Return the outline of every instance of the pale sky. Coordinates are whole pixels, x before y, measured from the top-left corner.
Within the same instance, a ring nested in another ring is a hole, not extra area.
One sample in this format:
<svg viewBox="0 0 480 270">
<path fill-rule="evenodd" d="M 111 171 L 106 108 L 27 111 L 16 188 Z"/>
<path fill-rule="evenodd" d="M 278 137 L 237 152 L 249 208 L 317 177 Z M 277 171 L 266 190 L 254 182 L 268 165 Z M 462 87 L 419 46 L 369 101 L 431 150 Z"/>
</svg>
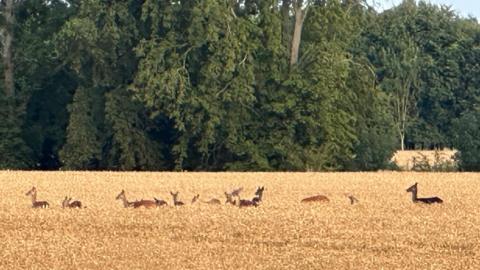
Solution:
<svg viewBox="0 0 480 270">
<path fill-rule="evenodd" d="M 478 19 L 480 18 L 480 0 L 428 0 L 425 2 L 429 2 L 433 4 L 441 4 L 451 6 L 453 10 L 457 11 L 458 13 L 464 17 L 468 17 L 470 14 Z M 374 3 L 374 6 L 380 10 L 387 9 L 402 2 L 402 0 L 367 0 L 370 4 Z"/>
</svg>

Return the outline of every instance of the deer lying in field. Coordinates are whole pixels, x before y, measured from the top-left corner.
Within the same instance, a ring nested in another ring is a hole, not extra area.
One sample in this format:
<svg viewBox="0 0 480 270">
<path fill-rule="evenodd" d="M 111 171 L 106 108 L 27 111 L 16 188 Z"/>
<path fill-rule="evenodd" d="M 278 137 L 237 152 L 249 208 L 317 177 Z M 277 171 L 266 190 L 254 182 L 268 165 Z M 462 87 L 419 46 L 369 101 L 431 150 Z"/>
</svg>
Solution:
<svg viewBox="0 0 480 270">
<path fill-rule="evenodd" d="M 168 205 L 169 204 L 165 201 L 160 199 L 158 199 L 154 197 L 155 202 L 157 206 L 157 207 L 164 206 Z"/>
<path fill-rule="evenodd" d="M 351 206 L 352 205 L 356 203 L 359 203 L 359 200 L 355 197 L 353 195 L 346 193 L 348 194 L 345 194 L 346 197 L 350 199 Z"/>
<path fill-rule="evenodd" d="M 253 199 L 251 200 L 240 199 L 240 198 L 241 197 L 237 196 L 239 199 L 239 207 L 248 207 L 252 206 L 257 207 L 262 200 L 263 195 L 264 187 L 258 187 L 255 193 L 255 195 Z"/>
<path fill-rule="evenodd" d="M 217 198 L 213 198 L 207 201 L 200 201 L 203 203 L 210 204 L 214 205 L 212 204 L 221 204 L 220 200 L 216 199 Z M 198 194 L 194 196 L 191 203 L 193 204 L 199 200 L 200 195 Z"/>
<path fill-rule="evenodd" d="M 252 206 L 256 207 L 259 205 L 254 201 L 252 200 L 242 199 L 239 197 L 238 197 L 239 198 L 239 202 L 238 206 L 241 208 L 242 207 L 248 207 Z"/>
<path fill-rule="evenodd" d="M 251 200 L 257 203 L 258 204 L 262 202 L 263 197 L 264 187 L 262 186 L 263 187 L 258 187 L 255 193 L 255 197 Z"/>
<path fill-rule="evenodd" d="M 227 204 L 236 205 L 237 201 L 232 198 L 237 197 L 239 197 L 239 195 L 243 189 L 243 187 L 241 187 L 236 189 L 235 189 L 232 191 L 228 193 L 229 192 L 224 192 L 226 199 L 225 204 Z"/>
<path fill-rule="evenodd" d="M 213 198 L 207 201 L 201 201 L 204 203 L 213 205 L 217 205 L 221 204 L 220 200 L 216 199 L 217 198 Z"/>
<path fill-rule="evenodd" d="M 31 187 L 33 188 L 24 195 L 29 196 L 31 196 L 32 203 L 32 207 L 35 208 L 47 208 L 49 207 L 49 203 L 46 201 L 38 201 L 36 200 L 37 196 L 37 191 L 35 187 Z"/>
<path fill-rule="evenodd" d="M 243 191 L 243 187 L 238 187 L 240 188 L 235 189 L 229 193 L 229 194 L 234 197 L 236 196 L 240 196 L 238 195 L 242 192 L 240 191 Z"/>
<path fill-rule="evenodd" d="M 417 191 L 418 191 L 417 187 L 417 183 L 416 183 L 410 187 L 405 191 L 407 192 L 411 192 L 412 194 L 412 201 L 415 203 L 419 203 L 417 202 L 428 204 L 439 203 L 443 203 L 443 200 L 438 197 L 434 197 L 420 198 L 417 197 Z"/>
<path fill-rule="evenodd" d="M 236 200 L 234 200 L 232 195 L 231 194 L 231 193 L 224 192 L 226 199 L 225 204 L 237 205 L 236 204 Z"/>
<path fill-rule="evenodd" d="M 178 190 L 176 193 L 170 192 L 171 196 L 172 194 L 173 202 L 174 206 L 181 206 L 185 204 L 183 202 L 178 200 L 178 192 L 179 194 Z"/>
<path fill-rule="evenodd" d="M 198 201 L 200 195 L 199 194 L 195 195 L 192 199 L 191 204 L 193 204 Z"/>
<path fill-rule="evenodd" d="M 141 200 L 133 202 L 133 208 L 138 208 L 142 207 L 147 208 L 156 208 L 158 206 L 156 202 L 157 201 L 147 200 L 141 199 Z"/>
<path fill-rule="evenodd" d="M 302 203 L 319 202 L 327 202 L 331 201 L 326 196 L 322 195 L 316 195 L 314 196 L 308 197 L 301 200 Z"/>
<path fill-rule="evenodd" d="M 82 206 L 81 202 L 77 200 L 70 203 L 70 201 L 73 199 L 66 196 L 62 203 L 62 208 L 82 208 Z"/>
<path fill-rule="evenodd" d="M 134 202 L 129 202 L 126 197 L 125 192 L 123 189 L 116 197 L 116 200 L 122 200 L 123 204 L 125 208 L 133 207 L 134 206 Z"/>
</svg>

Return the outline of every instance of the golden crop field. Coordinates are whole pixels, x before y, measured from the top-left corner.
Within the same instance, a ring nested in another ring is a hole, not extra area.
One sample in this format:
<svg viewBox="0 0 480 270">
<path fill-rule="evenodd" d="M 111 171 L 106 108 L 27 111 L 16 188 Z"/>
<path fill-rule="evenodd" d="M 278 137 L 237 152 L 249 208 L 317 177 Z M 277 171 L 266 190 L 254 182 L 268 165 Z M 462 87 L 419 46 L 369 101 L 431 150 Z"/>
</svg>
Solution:
<svg viewBox="0 0 480 270">
<path fill-rule="evenodd" d="M 132 173 L 96 172 L 18 172 L 0 171 L 0 269 L 480 269 L 480 217 L 479 212 L 480 174 L 387 172 L 371 173 Z M 203 201 L 215 197 L 224 201 L 223 192 L 243 185 L 242 197 L 252 197 L 257 185 L 265 186 L 263 204 L 257 208 L 241 208 L 224 205 L 190 204 L 191 197 L 198 193 Z M 154 209 L 139 209 L 125 208 L 115 197 L 124 188 L 128 200 L 149 199 L 155 196 L 171 202 L 169 191 L 179 191 L 179 198 L 187 204 L 177 208 L 170 206 Z M 444 204 L 428 205 L 413 204 L 409 193 L 404 190 L 415 182 L 419 183 L 419 196 L 439 196 L 444 200 Z M 50 209 L 32 209 L 30 197 L 24 194 L 36 185 L 39 200 L 48 200 Z M 61 202 L 66 195 L 82 201 L 86 209 L 62 209 Z M 330 198 L 329 203 L 301 204 L 301 198 L 322 193 Z M 345 196 L 347 192 L 355 195 L 360 202 L 352 206 Z"/>
</svg>

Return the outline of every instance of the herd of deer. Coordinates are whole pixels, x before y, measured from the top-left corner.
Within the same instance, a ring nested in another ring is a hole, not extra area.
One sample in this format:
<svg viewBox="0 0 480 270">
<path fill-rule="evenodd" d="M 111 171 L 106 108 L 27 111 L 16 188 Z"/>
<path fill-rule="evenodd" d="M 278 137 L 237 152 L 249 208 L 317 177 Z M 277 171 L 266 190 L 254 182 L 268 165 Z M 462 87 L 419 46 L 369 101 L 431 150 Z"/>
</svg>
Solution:
<svg viewBox="0 0 480 270">
<path fill-rule="evenodd" d="M 264 188 L 263 186 L 257 188 L 253 198 L 250 200 L 240 198 L 240 194 L 243 189 L 242 187 L 236 189 L 230 192 L 225 192 L 224 194 L 226 198 L 225 204 L 229 204 L 240 207 L 258 207 L 262 201 Z M 124 189 L 117 195 L 116 200 L 122 200 L 124 208 L 138 208 L 142 207 L 147 208 L 155 208 L 169 205 L 165 200 L 154 198 L 154 200 L 145 200 L 127 201 Z M 443 203 L 443 200 L 438 197 L 417 198 L 417 183 L 414 184 L 405 191 L 412 193 L 412 201 L 415 203 L 423 203 L 428 204 L 439 203 Z M 32 204 L 32 208 L 48 208 L 50 204 L 46 201 L 37 201 L 37 189 L 34 187 L 26 193 L 26 196 L 31 196 Z M 66 196 L 62 203 L 62 208 L 82 208 L 82 203 L 77 200 L 71 202 L 72 198 L 67 196 Z M 301 200 L 302 203 L 321 202 L 329 202 L 329 198 L 323 195 L 315 195 Z M 174 206 L 181 206 L 186 204 L 178 199 L 178 191 L 174 193 L 170 192 L 172 197 Z M 221 200 L 214 198 L 207 201 L 200 201 L 203 203 L 214 205 L 221 205 Z M 350 194 L 344 194 L 349 198 L 352 205 L 359 202 L 357 198 Z M 192 204 L 196 203 L 199 199 L 200 195 L 198 194 L 192 198 L 191 203 Z"/>
</svg>

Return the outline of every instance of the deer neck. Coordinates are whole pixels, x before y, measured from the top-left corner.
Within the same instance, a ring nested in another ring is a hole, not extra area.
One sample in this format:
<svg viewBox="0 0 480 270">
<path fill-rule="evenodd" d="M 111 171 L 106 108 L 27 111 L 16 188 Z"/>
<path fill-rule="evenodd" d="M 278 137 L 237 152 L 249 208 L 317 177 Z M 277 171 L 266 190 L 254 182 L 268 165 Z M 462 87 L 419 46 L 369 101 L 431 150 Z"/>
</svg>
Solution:
<svg viewBox="0 0 480 270">
<path fill-rule="evenodd" d="M 123 202 L 125 208 L 126 208 L 130 205 L 129 204 L 125 195 L 124 194 L 121 198 L 121 199 Z"/>
<path fill-rule="evenodd" d="M 412 201 L 415 202 L 417 201 L 417 190 L 415 189 L 411 191 L 412 195 Z"/>
<path fill-rule="evenodd" d="M 34 205 L 36 202 L 36 196 L 37 196 L 36 192 L 33 192 L 31 195 L 32 204 Z"/>
</svg>

